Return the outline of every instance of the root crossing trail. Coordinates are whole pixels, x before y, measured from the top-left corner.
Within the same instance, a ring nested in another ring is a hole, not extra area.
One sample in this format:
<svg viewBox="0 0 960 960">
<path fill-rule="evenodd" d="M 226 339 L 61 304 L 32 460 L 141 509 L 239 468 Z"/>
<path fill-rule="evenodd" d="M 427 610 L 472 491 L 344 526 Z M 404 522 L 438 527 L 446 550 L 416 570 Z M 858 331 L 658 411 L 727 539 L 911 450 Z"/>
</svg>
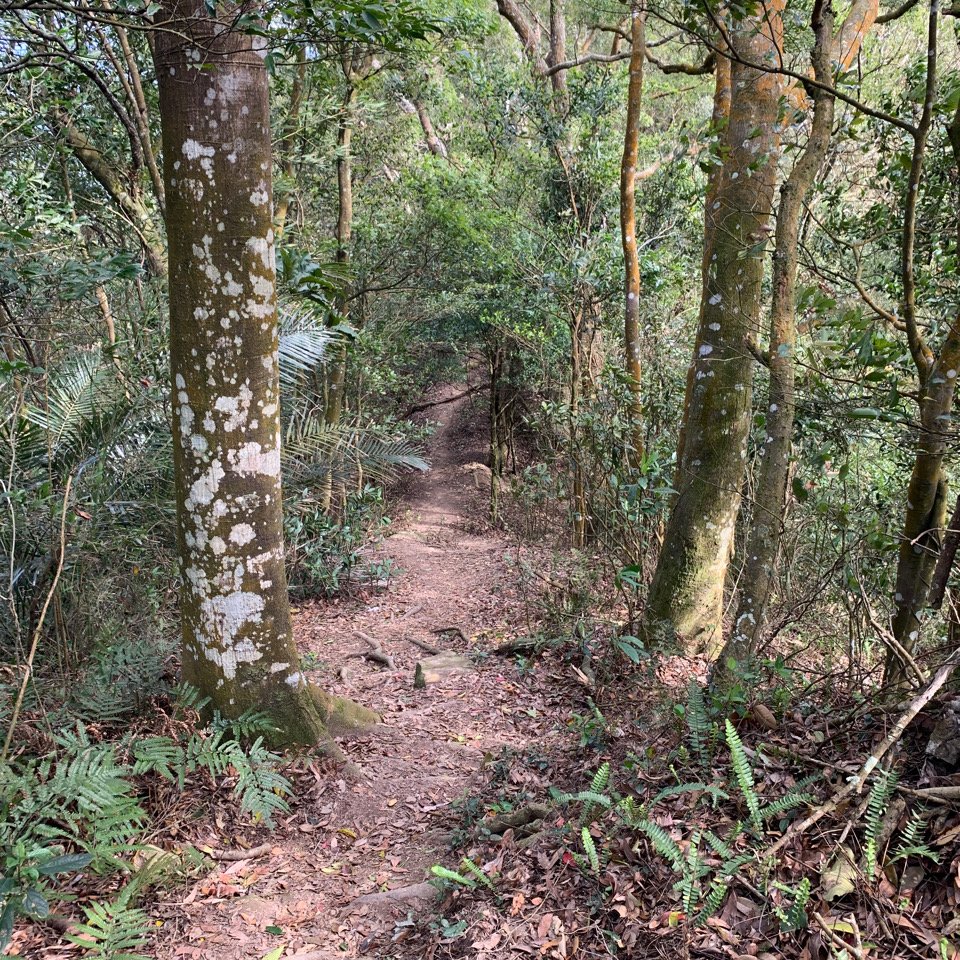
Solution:
<svg viewBox="0 0 960 960">
<path fill-rule="evenodd" d="M 297 616 L 298 641 L 312 680 L 377 710 L 385 719 L 378 729 L 341 745 L 361 773 L 351 780 L 321 770 L 300 780 L 299 801 L 293 814 L 279 830 L 262 838 L 274 847 L 269 857 L 225 865 L 219 891 L 216 875 L 176 910 L 179 943 L 166 943 L 160 957 L 247 958 L 282 957 L 321 960 L 362 955 L 386 957 L 397 952 L 408 914 L 429 908 L 434 889 L 424 884 L 433 863 L 450 862 L 449 837 L 462 821 L 456 801 L 468 796 L 484 765 L 504 751 L 543 742 L 542 697 L 498 656 L 475 656 L 522 630 L 523 611 L 515 590 L 516 572 L 507 565 L 508 541 L 485 523 L 487 489 L 479 490 L 468 464 L 484 460 L 485 433 L 467 398 L 432 407 L 426 414 L 439 423 L 428 448 L 433 469 L 411 479 L 401 504 L 395 506 L 396 530 L 380 548 L 400 568 L 387 590 L 366 600 L 304 606 Z M 460 657 L 460 667 L 433 672 L 425 645 Z M 397 668 L 388 670 L 355 655 L 370 649 L 368 638 L 378 643 Z M 415 664 L 426 660 L 426 688 L 414 688 Z M 435 401 L 455 397 L 463 387 L 451 385 L 437 389 Z"/>
</svg>

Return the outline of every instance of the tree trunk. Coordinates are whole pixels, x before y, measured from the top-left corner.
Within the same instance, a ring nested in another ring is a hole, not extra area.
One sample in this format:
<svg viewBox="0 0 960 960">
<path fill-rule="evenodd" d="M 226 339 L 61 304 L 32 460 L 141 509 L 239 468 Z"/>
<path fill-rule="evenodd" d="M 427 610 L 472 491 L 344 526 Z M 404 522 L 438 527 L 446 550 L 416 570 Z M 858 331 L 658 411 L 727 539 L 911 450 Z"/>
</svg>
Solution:
<svg viewBox="0 0 960 960">
<path fill-rule="evenodd" d="M 266 713 L 277 726 L 277 742 L 312 744 L 325 737 L 325 714 L 334 712 L 332 699 L 312 691 L 301 671 L 292 632 L 285 574 L 281 491 L 278 350 L 267 72 L 252 36 L 231 29 L 233 9 L 211 17 L 203 0 L 165 0 L 160 18 L 164 29 L 156 33 L 155 57 L 159 86 L 167 207 L 174 449 L 179 548 L 184 580 L 181 596 L 184 677 L 222 713 L 233 718 L 249 709 Z"/>
<path fill-rule="evenodd" d="M 686 652 L 716 656 L 721 646 L 723 592 L 740 500 L 751 415 L 753 361 L 743 345 L 759 325 L 764 259 L 757 245 L 767 235 L 777 168 L 780 134 L 778 115 L 782 82 L 778 75 L 754 69 L 734 60 L 730 64 L 730 112 L 724 140 L 724 162 L 707 192 L 703 286 L 699 327 L 688 380 L 682 446 L 674 484 L 677 492 L 647 603 L 645 628 L 651 640 L 677 640 Z M 760 13 L 729 23 L 729 36 L 737 54 L 752 63 L 778 62 L 782 47 L 782 3 L 775 3 Z M 718 83 L 723 73 L 718 62 Z"/>
<path fill-rule="evenodd" d="M 645 54 L 644 15 L 635 2 L 631 11 L 631 37 L 632 45 L 629 69 L 625 138 L 621 164 L 620 185 L 620 203 L 621 237 L 625 271 L 625 312 L 624 335 L 625 365 L 630 391 L 631 448 L 629 460 L 636 467 L 642 461 L 644 446 L 641 368 L 640 305 L 640 269 L 636 233 L 636 189 L 640 118 Z"/>
<path fill-rule="evenodd" d="M 721 656 L 720 672 L 724 671 L 726 660 L 746 661 L 753 657 L 774 578 L 781 540 L 786 503 L 795 411 L 796 285 L 799 225 L 805 202 L 826 157 L 832 132 L 835 98 L 820 87 L 813 90 L 813 118 L 808 141 L 781 189 L 773 257 L 772 300 L 769 324 L 769 391 L 766 412 L 766 436 L 756 488 L 733 632 Z M 832 86 L 833 12 L 830 0 L 819 0 L 814 7 L 812 25 L 816 40 L 811 59 L 816 80 L 827 87 Z"/>
<path fill-rule="evenodd" d="M 928 137 L 933 124 L 937 66 L 939 9 L 932 3 L 928 23 L 927 71 L 923 109 L 914 134 L 913 152 L 904 206 L 901 273 L 903 288 L 901 313 L 920 382 L 919 402 L 920 417 L 915 460 L 907 491 L 906 509 L 899 551 L 894 601 L 893 636 L 908 653 L 916 651 L 921 625 L 921 612 L 927 604 L 946 517 L 948 486 L 944 465 L 960 363 L 960 318 L 956 318 L 937 354 L 928 345 L 918 325 L 914 257 L 917 208 Z M 884 680 L 887 685 L 898 686 L 904 678 L 904 666 L 890 650 L 887 659 Z M 956 167 L 960 169 L 960 106 L 948 130 Z"/>
<path fill-rule="evenodd" d="M 336 262 L 343 264 L 349 261 L 349 247 L 352 237 L 353 210 L 352 163 L 351 149 L 356 99 L 356 90 L 349 75 L 338 122 L 337 143 L 338 216 L 336 227 Z M 325 422 L 332 427 L 340 422 L 343 406 L 343 397 L 346 373 L 346 345 L 341 343 L 334 346 L 327 372 Z M 347 298 L 345 290 L 340 302 L 341 311 L 346 309 Z"/>
<path fill-rule="evenodd" d="M 548 66 L 552 67 L 566 61 L 566 25 L 564 0 L 550 0 L 550 27 L 549 50 L 547 61 Z M 562 111 L 568 107 L 569 101 L 565 71 L 560 70 L 553 73 L 550 78 L 553 91 L 557 101 L 557 105 Z"/>
</svg>

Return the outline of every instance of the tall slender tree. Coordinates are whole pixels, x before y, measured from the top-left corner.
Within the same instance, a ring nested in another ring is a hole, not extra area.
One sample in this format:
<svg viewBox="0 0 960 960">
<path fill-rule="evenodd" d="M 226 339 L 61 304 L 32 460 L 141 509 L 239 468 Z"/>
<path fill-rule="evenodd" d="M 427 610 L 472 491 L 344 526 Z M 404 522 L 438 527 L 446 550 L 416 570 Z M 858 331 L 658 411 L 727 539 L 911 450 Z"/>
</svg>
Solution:
<svg viewBox="0 0 960 960">
<path fill-rule="evenodd" d="M 721 46 L 729 51 L 730 71 L 717 65 L 716 113 L 722 120 L 728 100 L 730 109 L 723 129 L 718 130 L 719 165 L 708 182 L 700 318 L 688 380 L 674 486 L 677 491 L 646 607 L 646 630 L 651 639 L 676 639 L 686 650 L 715 656 L 721 647 L 723 593 L 741 495 L 751 414 L 753 360 L 745 345 L 759 325 L 764 271 L 763 241 L 768 235 L 780 146 L 779 108 L 783 82 L 776 72 L 760 68 L 782 62 L 783 1 L 777 0 L 760 8 L 730 12 L 717 26 Z"/>
<path fill-rule="evenodd" d="M 227 717 L 252 709 L 267 713 L 278 728 L 278 741 L 311 744 L 325 737 L 327 720 L 370 721 L 374 715 L 312 689 L 301 671 L 291 623 L 284 562 L 281 482 L 279 384 L 268 79 L 263 55 L 252 35 L 235 28 L 241 8 L 219 7 L 213 15 L 204 0 L 165 0 L 158 18 L 154 55 L 159 84 L 168 236 L 174 450 L 179 546 L 182 568 L 183 673 Z"/>
<path fill-rule="evenodd" d="M 620 175 L 620 204 L 621 238 L 625 270 L 625 309 L 624 332 L 625 365 L 631 397 L 630 407 L 632 448 L 631 458 L 634 463 L 640 462 L 644 447 L 641 366 L 640 303 L 641 284 L 636 222 L 636 187 L 638 176 L 637 169 L 645 55 L 644 14 L 638 2 L 634 2 L 631 9 L 631 45 L 624 144 Z"/>
<path fill-rule="evenodd" d="M 816 0 L 810 20 L 815 40 L 811 56 L 812 73 L 817 85 L 810 92 L 812 115 L 809 138 L 780 189 L 772 263 L 772 294 L 766 362 L 770 374 L 765 412 L 766 433 L 755 490 L 733 630 L 725 647 L 720 668 L 724 672 L 727 660 L 748 661 L 754 654 L 774 579 L 784 523 L 795 415 L 796 288 L 801 214 L 828 154 L 834 120 L 835 97 L 832 91 L 836 75 L 845 72 L 855 59 L 877 16 L 878 0 L 856 0 L 835 37 L 834 33 L 835 14 L 831 0 Z"/>
</svg>

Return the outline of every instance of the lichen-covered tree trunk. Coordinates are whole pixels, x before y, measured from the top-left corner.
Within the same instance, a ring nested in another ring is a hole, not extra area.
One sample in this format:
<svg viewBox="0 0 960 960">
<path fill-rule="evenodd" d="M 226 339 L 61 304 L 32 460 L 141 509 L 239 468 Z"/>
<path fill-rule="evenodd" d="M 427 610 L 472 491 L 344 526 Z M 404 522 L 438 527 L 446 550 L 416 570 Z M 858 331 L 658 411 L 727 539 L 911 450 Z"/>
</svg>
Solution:
<svg viewBox="0 0 960 960">
<path fill-rule="evenodd" d="M 228 717 L 253 709 L 267 713 L 278 727 L 278 742 L 312 744 L 325 735 L 324 715 L 335 703 L 310 687 L 301 671 L 292 632 L 284 564 L 281 486 L 278 356 L 268 86 L 264 61 L 251 36 L 230 28 L 238 9 L 222 9 L 212 18 L 203 0 L 165 0 L 154 50 L 159 85 L 167 209 L 173 398 L 173 424 L 179 548 L 182 576 L 183 676 Z"/>
<path fill-rule="evenodd" d="M 960 365 L 960 319 L 952 326 L 924 385 L 919 399 L 921 418 L 917 438 L 917 451 L 907 492 L 907 503 L 900 544 L 895 589 L 895 612 L 892 625 L 894 637 L 909 654 L 916 649 L 921 623 L 921 613 L 926 605 L 946 520 L 948 485 L 944 470 L 944 463 Z M 903 677 L 903 665 L 893 652 L 887 659 L 886 683 L 897 684 Z"/>
<path fill-rule="evenodd" d="M 776 221 L 768 347 L 769 389 L 765 412 L 766 431 L 749 530 L 746 539 L 746 552 L 733 631 L 725 647 L 715 682 L 724 674 L 727 659 L 745 663 L 754 655 L 776 571 L 783 530 L 795 414 L 796 280 L 800 219 L 808 196 L 826 158 L 832 133 L 835 99 L 831 92 L 835 71 L 848 69 L 876 17 L 877 0 L 855 0 L 838 36 L 834 37 L 834 11 L 830 0 L 816 0 L 811 21 L 815 39 L 811 60 L 818 86 L 812 90 L 813 116 L 808 140 L 782 187 Z"/>
<path fill-rule="evenodd" d="M 677 465 L 674 486 L 677 492 L 646 606 L 646 632 L 651 641 L 675 640 L 687 651 L 715 656 L 721 647 L 723 591 L 740 500 L 751 415 L 753 360 L 744 345 L 758 328 L 764 269 L 762 242 L 769 228 L 780 141 L 778 115 L 782 81 L 775 73 L 758 70 L 731 58 L 729 117 L 722 143 L 722 165 L 708 188 L 701 311 L 685 403 L 682 450 Z M 755 14 L 731 21 L 727 32 L 735 53 L 750 63 L 777 63 L 782 47 L 782 4 L 778 2 Z M 724 76 L 718 65 L 718 83 Z"/>
<path fill-rule="evenodd" d="M 821 87 L 813 90 L 813 119 L 807 144 L 781 188 L 776 222 L 768 351 L 769 389 L 765 413 L 766 431 L 754 501 L 733 631 L 724 649 L 719 670 L 724 671 L 726 660 L 746 661 L 753 655 L 773 581 L 782 534 L 790 465 L 795 408 L 796 286 L 799 225 L 804 205 L 829 148 L 834 114 L 834 97 Z M 812 57 L 815 79 L 826 88 L 832 86 L 833 10 L 830 1 L 815 3 L 812 19 L 815 41 Z"/>
<path fill-rule="evenodd" d="M 918 375 L 920 423 L 917 436 L 915 461 L 907 490 L 906 509 L 899 550 L 894 601 L 893 636 L 909 654 L 916 649 L 921 626 L 921 612 L 927 603 L 946 518 L 948 488 L 944 464 L 960 365 L 960 318 L 955 319 L 937 353 L 929 347 L 918 321 L 917 294 L 914 262 L 918 201 L 928 138 L 933 125 L 937 80 L 939 8 L 933 2 L 928 15 L 927 70 L 923 107 L 913 135 L 913 152 L 905 197 L 901 257 L 901 279 L 903 286 L 901 313 Z M 893 650 L 888 652 L 884 682 L 895 687 L 904 678 L 904 665 Z M 960 106 L 948 130 L 956 168 L 960 169 Z"/>
<path fill-rule="evenodd" d="M 644 19 L 638 4 L 634 3 L 631 10 L 631 37 L 632 45 L 629 69 L 625 135 L 620 177 L 620 204 L 621 238 L 625 271 L 625 312 L 624 335 L 625 365 L 630 393 L 631 444 L 630 461 L 636 465 L 642 460 L 644 446 L 641 365 L 640 305 L 640 268 L 636 234 L 636 183 L 645 52 Z"/>
<path fill-rule="evenodd" d="M 348 263 L 353 221 L 352 142 L 356 101 L 356 89 L 347 70 L 347 88 L 345 92 L 338 122 L 336 164 L 338 183 L 338 217 L 335 230 L 336 248 L 336 261 L 341 264 Z M 338 424 L 342 414 L 347 363 L 346 346 L 341 343 L 334 346 L 328 366 L 326 388 L 325 422 L 332 427 Z M 344 291 L 339 304 L 342 313 L 346 308 L 348 291 Z"/>
</svg>

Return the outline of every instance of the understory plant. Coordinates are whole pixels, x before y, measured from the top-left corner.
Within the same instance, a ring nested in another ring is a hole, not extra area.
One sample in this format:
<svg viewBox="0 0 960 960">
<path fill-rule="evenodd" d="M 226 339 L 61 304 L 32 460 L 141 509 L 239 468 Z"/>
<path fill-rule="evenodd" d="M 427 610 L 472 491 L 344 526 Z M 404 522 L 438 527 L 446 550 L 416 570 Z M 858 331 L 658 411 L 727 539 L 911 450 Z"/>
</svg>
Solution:
<svg viewBox="0 0 960 960">
<path fill-rule="evenodd" d="M 203 861 L 196 851 L 188 850 L 186 855 L 150 857 L 138 869 L 134 860 L 155 817 L 150 804 L 160 781 L 182 790 L 197 775 L 228 786 L 242 813 L 253 822 L 272 827 L 275 814 L 286 810 L 291 784 L 280 772 L 281 758 L 264 747 L 262 737 L 267 732 L 262 717 L 248 713 L 229 725 L 217 718 L 206 728 L 189 730 L 178 722 L 172 735 L 129 734 L 113 739 L 100 739 L 82 722 L 54 736 L 51 750 L 43 757 L 24 755 L 0 762 L 0 951 L 9 944 L 17 917 L 47 919 L 58 904 L 76 900 L 77 876 L 85 873 L 84 886 L 120 888 L 106 901 L 88 900 L 81 905 L 86 919 L 73 939 L 103 960 L 137 956 L 146 939 L 147 916 L 137 907 L 137 898 L 165 872 L 181 870 L 186 860 Z"/>
</svg>

